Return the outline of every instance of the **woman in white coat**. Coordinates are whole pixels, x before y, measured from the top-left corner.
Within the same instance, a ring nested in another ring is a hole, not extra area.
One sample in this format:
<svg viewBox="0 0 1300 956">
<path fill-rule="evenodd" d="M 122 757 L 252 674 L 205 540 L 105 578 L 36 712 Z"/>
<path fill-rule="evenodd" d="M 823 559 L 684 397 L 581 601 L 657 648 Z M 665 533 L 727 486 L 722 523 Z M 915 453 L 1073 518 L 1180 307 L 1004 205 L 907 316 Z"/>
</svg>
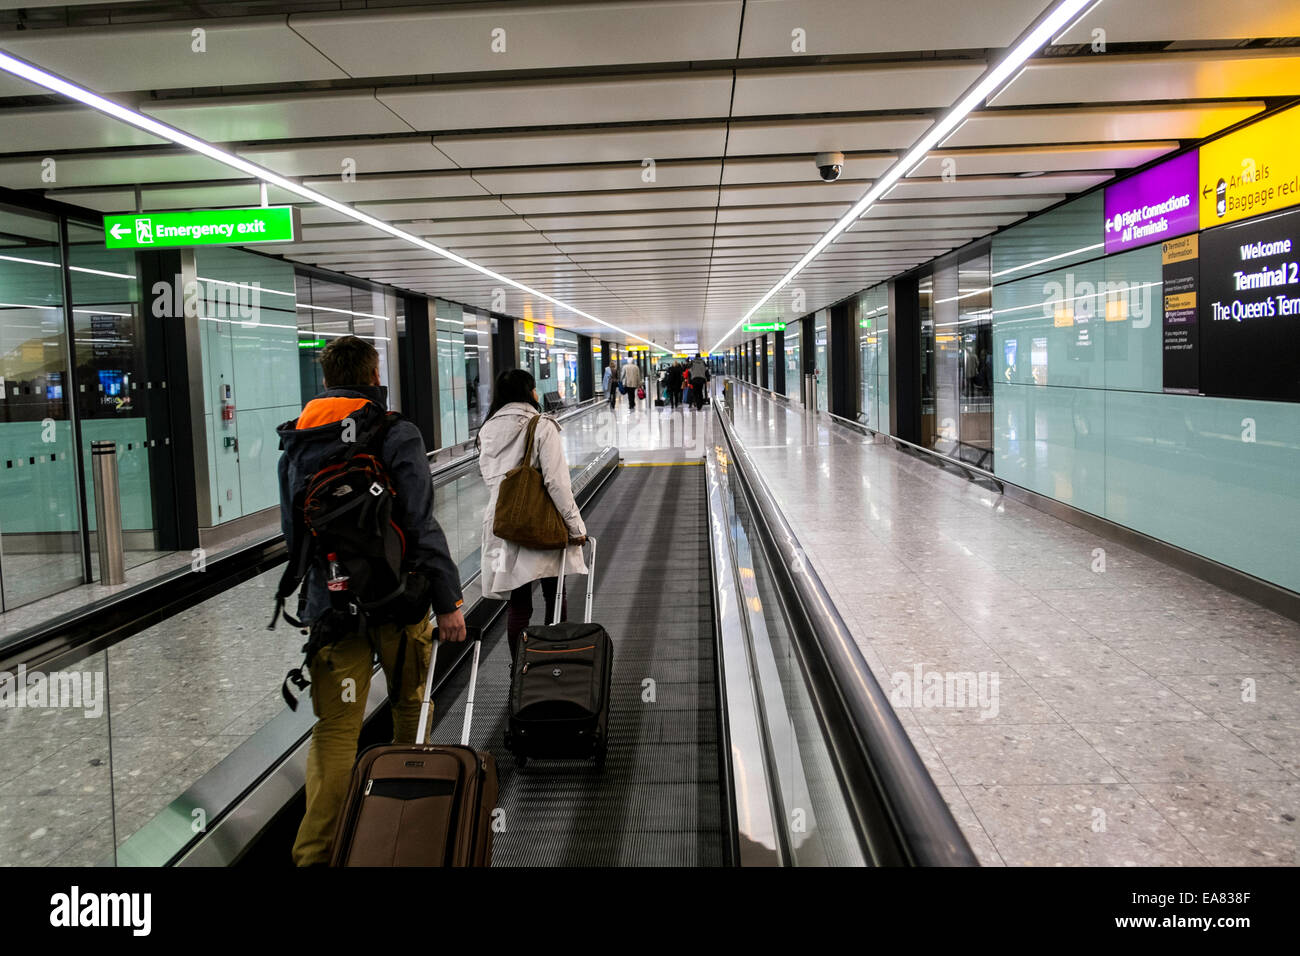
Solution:
<svg viewBox="0 0 1300 956">
<path fill-rule="evenodd" d="M 561 556 L 565 557 L 565 575 L 587 573 L 582 548 L 587 530 L 572 493 L 568 465 L 565 459 L 559 424 L 551 416 L 543 415 L 536 428 L 532 464 L 541 470 L 547 491 L 563 519 L 570 536 L 570 545 L 562 550 L 536 550 L 497 538 L 492 532 L 499 488 L 505 474 L 521 463 L 527 443 L 527 425 L 540 414 L 534 376 L 524 369 L 504 371 L 497 379 L 488 415 L 478 434 L 480 470 L 490 492 L 483 519 L 481 552 L 482 592 L 485 599 L 508 600 L 507 633 L 513 658 L 519 637 L 531 619 L 533 582 L 540 580 L 546 607 L 546 623 L 552 621 Z M 567 602 L 561 594 L 562 617 L 567 617 Z"/>
</svg>

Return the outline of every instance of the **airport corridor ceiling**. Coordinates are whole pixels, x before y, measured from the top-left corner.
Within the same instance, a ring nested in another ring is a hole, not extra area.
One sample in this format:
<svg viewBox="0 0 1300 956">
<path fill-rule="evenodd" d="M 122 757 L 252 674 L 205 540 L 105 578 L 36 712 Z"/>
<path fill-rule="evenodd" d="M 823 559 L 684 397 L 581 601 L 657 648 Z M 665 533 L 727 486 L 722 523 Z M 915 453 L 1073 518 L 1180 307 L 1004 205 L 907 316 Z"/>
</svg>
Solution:
<svg viewBox="0 0 1300 956">
<path fill-rule="evenodd" d="M 1040 0 L 633 0 L 629 2 L 402 3 L 0 2 L 0 49 L 633 333 L 666 345 L 686 340 L 707 348 L 726 332 L 1055 4 Z M 1249 16 L 1223 16 L 1222 0 L 1104 0 L 1084 12 L 757 312 L 752 321 L 797 318 L 1300 94 L 1300 5 L 1290 0 L 1256 2 Z M 0 72 L 0 184 L 106 213 L 257 205 L 261 195 L 256 178 Z M 273 186 L 268 200 L 302 205 L 302 240 L 262 251 L 348 274 L 613 339 L 608 329 L 486 276 Z M 824 183 L 813 157 L 842 152 L 841 177 Z"/>
</svg>

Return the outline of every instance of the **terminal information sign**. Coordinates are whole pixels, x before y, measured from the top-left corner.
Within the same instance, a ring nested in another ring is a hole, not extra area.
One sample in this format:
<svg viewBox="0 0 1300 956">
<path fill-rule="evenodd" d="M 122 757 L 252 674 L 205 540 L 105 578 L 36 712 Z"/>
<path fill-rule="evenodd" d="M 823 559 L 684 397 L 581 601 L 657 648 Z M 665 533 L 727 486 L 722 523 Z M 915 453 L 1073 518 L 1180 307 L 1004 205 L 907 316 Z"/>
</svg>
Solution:
<svg viewBox="0 0 1300 956">
<path fill-rule="evenodd" d="M 294 241 L 296 234 L 296 207 L 278 206 L 153 213 L 117 214 L 104 216 L 105 244 L 110 249 L 180 248 L 207 245 L 243 245 Z"/>
<path fill-rule="evenodd" d="M 1300 108 L 1292 108 L 1199 147 L 1200 183 L 1199 189 L 1200 227 L 1204 229 L 1300 204 L 1300 151 L 1295 147 L 1300 141 Z"/>
<path fill-rule="evenodd" d="M 1192 151 L 1108 187 L 1104 190 L 1105 222 L 1105 252 L 1111 254 L 1169 239 L 1198 230 L 1198 211 L 1197 194 L 1199 165 L 1197 153 Z"/>
<path fill-rule="evenodd" d="M 744 332 L 757 333 L 785 331 L 785 323 L 779 322 L 769 323 L 746 324 L 742 327 Z"/>
<path fill-rule="evenodd" d="M 1201 389 L 1205 394 L 1225 397 L 1300 402 L 1300 290 L 1300 210 L 1293 210 L 1203 232 L 1200 239 L 1201 287 L 1200 293 Z"/>
</svg>

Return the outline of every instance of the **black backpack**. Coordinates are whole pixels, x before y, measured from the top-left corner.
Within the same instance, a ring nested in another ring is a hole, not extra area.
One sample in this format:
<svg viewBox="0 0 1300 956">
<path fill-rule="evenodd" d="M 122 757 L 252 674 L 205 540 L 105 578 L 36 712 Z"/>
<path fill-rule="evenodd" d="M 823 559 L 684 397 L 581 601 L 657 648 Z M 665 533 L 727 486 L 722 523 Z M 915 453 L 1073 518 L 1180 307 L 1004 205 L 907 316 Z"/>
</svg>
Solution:
<svg viewBox="0 0 1300 956">
<path fill-rule="evenodd" d="M 396 492 L 380 455 L 387 431 L 401 416 L 369 404 L 351 417 L 355 437 L 310 476 L 292 503 L 293 550 L 277 589 L 274 615 L 267 629 L 273 629 L 281 614 L 294 628 L 307 626 L 300 620 L 306 601 L 305 588 L 300 594 L 297 618 L 289 614 L 283 606 L 314 566 L 324 582 L 330 577 L 330 554 L 338 571 L 347 576 L 347 591 L 329 591 L 330 607 L 311 627 L 303 665 L 289 672 L 281 690 L 292 710 L 298 703 L 288 689 L 290 682 L 302 690 L 310 683 L 303 674 L 320 648 L 353 634 L 369 634 L 369 624 L 396 621 L 407 625 L 427 615 L 430 583 L 424 575 L 405 569 L 405 536 L 391 515 Z M 401 674 L 406 642 L 404 634 L 397 661 L 397 672 Z"/>
</svg>

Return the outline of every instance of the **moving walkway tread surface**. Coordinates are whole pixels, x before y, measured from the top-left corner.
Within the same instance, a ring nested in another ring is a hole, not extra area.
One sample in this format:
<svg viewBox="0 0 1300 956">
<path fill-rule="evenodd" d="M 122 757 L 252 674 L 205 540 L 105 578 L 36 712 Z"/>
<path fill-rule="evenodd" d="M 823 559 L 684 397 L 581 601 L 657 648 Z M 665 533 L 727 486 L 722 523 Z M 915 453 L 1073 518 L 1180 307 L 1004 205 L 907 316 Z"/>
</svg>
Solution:
<svg viewBox="0 0 1300 956">
<path fill-rule="evenodd" d="M 484 635 L 470 744 L 495 753 L 500 777 L 500 829 L 494 836 L 494 866 L 722 866 L 726 842 L 719 779 L 719 737 L 704 468 L 684 463 L 671 467 L 621 467 L 586 509 L 587 528 L 599 540 L 592 619 L 606 627 L 615 645 L 607 762 L 602 772 L 591 761 L 532 759 L 521 769 L 504 747 L 510 663 L 503 616 Z M 469 667 L 462 667 L 438 699 L 431 741 L 459 742 Z M 586 586 L 583 576 L 568 577 L 569 617 L 580 620 Z M 542 621 L 543 605 L 539 588 L 534 595 L 533 623 Z"/>
</svg>

